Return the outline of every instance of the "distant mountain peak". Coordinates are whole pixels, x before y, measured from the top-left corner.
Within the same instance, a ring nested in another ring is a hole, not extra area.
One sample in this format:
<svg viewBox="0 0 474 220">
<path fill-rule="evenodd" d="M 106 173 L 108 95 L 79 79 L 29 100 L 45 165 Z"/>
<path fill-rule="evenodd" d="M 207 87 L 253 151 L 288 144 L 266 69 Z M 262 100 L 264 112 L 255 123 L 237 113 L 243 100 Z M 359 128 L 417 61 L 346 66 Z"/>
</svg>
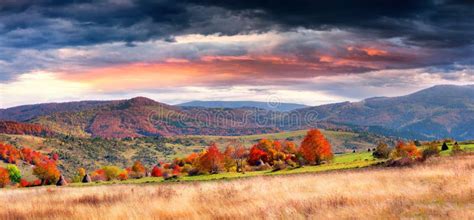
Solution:
<svg viewBox="0 0 474 220">
<path fill-rule="evenodd" d="M 146 97 L 138 96 L 125 101 L 125 103 L 129 105 L 130 106 L 144 106 L 155 105 L 159 103 L 151 99 Z"/>
</svg>

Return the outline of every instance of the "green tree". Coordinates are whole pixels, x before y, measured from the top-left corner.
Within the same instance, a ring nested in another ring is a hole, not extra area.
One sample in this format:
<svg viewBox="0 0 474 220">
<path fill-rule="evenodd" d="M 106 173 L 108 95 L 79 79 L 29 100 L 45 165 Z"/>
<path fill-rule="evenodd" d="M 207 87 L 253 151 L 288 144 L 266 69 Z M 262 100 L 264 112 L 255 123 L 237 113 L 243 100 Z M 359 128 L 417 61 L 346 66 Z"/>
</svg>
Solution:
<svg viewBox="0 0 474 220">
<path fill-rule="evenodd" d="M 21 172 L 17 166 L 10 164 L 12 165 L 7 165 L 7 169 L 10 177 L 11 182 L 18 183 L 19 183 L 22 177 Z"/>
</svg>

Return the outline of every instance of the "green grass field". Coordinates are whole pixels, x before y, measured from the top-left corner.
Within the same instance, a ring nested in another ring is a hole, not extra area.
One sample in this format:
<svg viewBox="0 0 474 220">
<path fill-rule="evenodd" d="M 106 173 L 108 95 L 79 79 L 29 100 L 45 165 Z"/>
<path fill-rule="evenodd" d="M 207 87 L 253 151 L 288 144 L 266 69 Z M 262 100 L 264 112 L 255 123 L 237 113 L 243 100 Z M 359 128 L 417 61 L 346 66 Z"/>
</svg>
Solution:
<svg viewBox="0 0 474 220">
<path fill-rule="evenodd" d="M 459 144 L 462 150 L 467 151 L 474 151 L 474 143 L 461 143 L 463 142 L 459 143 Z M 450 155 L 452 150 L 453 144 L 454 143 L 448 143 L 448 147 L 449 149 L 445 151 L 441 151 L 440 154 L 442 156 L 446 156 Z"/>
</svg>

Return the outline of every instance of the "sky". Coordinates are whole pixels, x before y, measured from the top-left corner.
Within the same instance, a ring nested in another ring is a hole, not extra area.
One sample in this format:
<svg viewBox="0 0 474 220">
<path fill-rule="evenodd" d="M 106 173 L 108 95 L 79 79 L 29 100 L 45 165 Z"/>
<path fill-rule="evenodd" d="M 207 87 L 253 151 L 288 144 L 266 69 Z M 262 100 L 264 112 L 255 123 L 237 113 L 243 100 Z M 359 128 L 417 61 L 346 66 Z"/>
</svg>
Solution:
<svg viewBox="0 0 474 220">
<path fill-rule="evenodd" d="M 298 103 L 316 105 L 346 101 L 356 101 L 375 96 L 399 96 L 438 84 L 474 84 L 474 1 L 420 0 L 377 0 L 357 1 L 335 0 L 328 1 L 296 0 L 289 1 L 277 0 L 184 0 L 99 0 L 0 0 L 0 109 L 25 104 L 68 101 L 125 99 L 140 96 L 145 96 L 164 103 L 175 104 L 193 100 L 244 100 Z"/>
</svg>

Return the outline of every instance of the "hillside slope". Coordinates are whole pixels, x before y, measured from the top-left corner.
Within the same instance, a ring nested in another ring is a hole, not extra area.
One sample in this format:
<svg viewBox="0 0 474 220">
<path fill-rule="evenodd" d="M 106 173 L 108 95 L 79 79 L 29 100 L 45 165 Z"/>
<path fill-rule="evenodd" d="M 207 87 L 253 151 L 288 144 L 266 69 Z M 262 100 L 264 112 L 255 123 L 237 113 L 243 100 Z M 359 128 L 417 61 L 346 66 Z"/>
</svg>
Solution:
<svg viewBox="0 0 474 220">
<path fill-rule="evenodd" d="M 314 124 L 322 121 L 363 126 L 378 126 L 402 132 L 411 132 L 416 133 L 428 139 L 451 137 L 458 139 L 474 139 L 474 127 L 470 126 L 474 123 L 474 86 L 455 86 L 444 85 L 432 87 L 406 96 L 390 98 L 386 97 L 366 99 L 360 102 L 347 102 L 313 107 L 297 110 L 297 115 L 304 115 L 310 112 L 318 115 L 318 120 Z"/>
<path fill-rule="evenodd" d="M 70 135 L 86 137 L 89 136 L 95 137 L 116 138 L 150 136 L 167 136 L 185 134 L 226 135 L 234 135 L 255 134 L 279 131 L 276 128 L 256 126 L 254 116 L 248 118 L 248 123 L 242 123 L 236 120 L 236 117 L 242 119 L 247 111 L 241 111 L 238 109 L 229 109 L 225 110 L 215 109 L 205 109 L 193 108 L 185 109 L 160 103 L 144 97 L 138 97 L 128 100 L 117 101 L 112 103 L 81 111 L 61 112 L 37 117 L 29 121 L 36 123 L 41 124 L 51 129 L 56 132 Z M 266 117 L 266 111 L 262 111 L 262 117 Z"/>
<path fill-rule="evenodd" d="M 436 139 L 449 137 L 461 140 L 474 139 L 474 127 L 470 126 L 474 123 L 474 86 L 462 86 L 444 85 L 429 88 L 409 95 L 397 97 L 381 97 L 371 98 L 358 102 L 347 102 L 303 108 L 287 112 L 266 110 L 253 107 L 225 108 L 188 107 L 172 106 L 154 101 L 143 97 L 139 97 L 128 100 L 61 103 L 22 106 L 0 110 L 0 120 L 12 120 L 40 124 L 55 132 L 74 136 L 116 138 L 150 136 L 192 135 L 215 135 L 234 136 L 277 132 L 282 131 L 299 130 L 314 127 L 339 130 L 372 132 L 384 135 L 414 139 Z"/>
</svg>

